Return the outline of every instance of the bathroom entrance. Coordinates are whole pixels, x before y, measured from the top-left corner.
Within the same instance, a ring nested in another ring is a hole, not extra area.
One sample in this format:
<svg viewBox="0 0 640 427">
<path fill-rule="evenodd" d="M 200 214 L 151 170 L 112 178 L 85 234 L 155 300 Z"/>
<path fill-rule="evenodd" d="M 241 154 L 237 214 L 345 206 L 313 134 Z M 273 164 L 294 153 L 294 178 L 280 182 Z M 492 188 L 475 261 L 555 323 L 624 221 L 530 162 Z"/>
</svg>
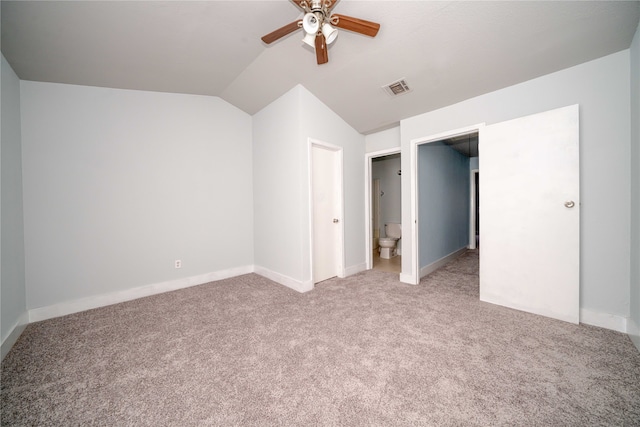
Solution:
<svg viewBox="0 0 640 427">
<path fill-rule="evenodd" d="M 367 204 L 369 208 L 368 221 L 370 225 L 368 232 L 368 254 L 367 267 L 374 269 L 400 274 L 401 270 L 402 243 L 401 238 L 401 222 L 402 218 L 401 211 L 401 156 L 399 150 L 388 150 L 383 152 L 371 153 L 367 156 L 368 164 L 368 180 L 369 187 L 367 191 L 369 200 Z"/>
</svg>

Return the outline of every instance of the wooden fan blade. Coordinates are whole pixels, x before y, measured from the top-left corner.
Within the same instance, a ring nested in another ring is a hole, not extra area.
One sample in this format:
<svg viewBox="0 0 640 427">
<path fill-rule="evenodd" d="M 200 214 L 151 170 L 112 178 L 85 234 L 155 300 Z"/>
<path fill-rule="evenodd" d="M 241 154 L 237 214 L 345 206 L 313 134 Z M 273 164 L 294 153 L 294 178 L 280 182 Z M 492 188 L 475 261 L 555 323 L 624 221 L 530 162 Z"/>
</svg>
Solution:
<svg viewBox="0 0 640 427">
<path fill-rule="evenodd" d="M 265 43 L 269 44 L 291 33 L 300 28 L 299 23 L 300 21 L 295 21 L 280 28 L 266 35 L 261 38 Z"/>
<path fill-rule="evenodd" d="M 315 48 L 317 59 L 317 64 L 320 65 L 328 62 L 328 52 L 325 38 L 322 33 L 317 33 L 315 41 Z"/>
<path fill-rule="evenodd" d="M 339 20 L 335 25 L 336 27 L 366 35 L 372 37 L 376 36 L 380 27 L 380 24 L 373 22 L 338 14 L 333 14 L 331 18 L 336 18 Z"/>
</svg>

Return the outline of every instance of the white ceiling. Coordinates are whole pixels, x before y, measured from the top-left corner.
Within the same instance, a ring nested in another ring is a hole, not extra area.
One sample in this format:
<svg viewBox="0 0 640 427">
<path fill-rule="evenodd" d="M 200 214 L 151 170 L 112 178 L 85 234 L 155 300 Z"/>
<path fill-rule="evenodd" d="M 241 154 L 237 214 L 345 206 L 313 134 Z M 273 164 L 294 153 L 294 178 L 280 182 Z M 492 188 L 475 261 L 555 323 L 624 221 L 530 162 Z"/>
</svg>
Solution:
<svg viewBox="0 0 640 427">
<path fill-rule="evenodd" d="M 21 79 L 50 82 L 219 96 L 252 115 L 294 86 L 301 83 L 357 130 L 365 134 L 397 124 L 399 120 L 629 48 L 640 17 L 640 1 L 361 1 L 339 0 L 333 12 L 381 23 L 381 29 L 375 39 L 342 30 L 336 42 L 329 47 L 329 64 L 317 66 L 314 52 L 302 43 L 302 29 L 268 46 L 259 37 L 303 16 L 299 8 L 290 0 L 246 1 L 1 1 L 1 50 Z M 392 99 L 380 87 L 404 77 L 413 91 Z"/>
</svg>

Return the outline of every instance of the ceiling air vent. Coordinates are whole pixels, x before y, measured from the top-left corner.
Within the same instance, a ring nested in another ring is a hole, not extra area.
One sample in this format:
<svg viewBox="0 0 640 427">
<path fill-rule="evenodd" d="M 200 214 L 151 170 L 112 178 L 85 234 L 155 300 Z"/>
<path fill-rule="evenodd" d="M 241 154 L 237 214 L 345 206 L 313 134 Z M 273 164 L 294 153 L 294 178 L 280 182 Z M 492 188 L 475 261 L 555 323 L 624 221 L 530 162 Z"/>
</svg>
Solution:
<svg viewBox="0 0 640 427">
<path fill-rule="evenodd" d="M 404 78 L 382 87 L 389 96 L 395 96 L 403 94 L 411 91 Z"/>
</svg>

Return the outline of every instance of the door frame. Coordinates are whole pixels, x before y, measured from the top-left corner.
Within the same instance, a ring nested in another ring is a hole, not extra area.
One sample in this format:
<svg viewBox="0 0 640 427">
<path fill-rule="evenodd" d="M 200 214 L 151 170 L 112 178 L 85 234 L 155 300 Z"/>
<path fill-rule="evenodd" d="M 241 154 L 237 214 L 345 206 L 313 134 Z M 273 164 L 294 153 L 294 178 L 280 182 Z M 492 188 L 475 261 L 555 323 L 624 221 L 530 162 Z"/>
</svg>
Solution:
<svg viewBox="0 0 640 427">
<path fill-rule="evenodd" d="M 402 230 L 410 230 L 411 240 L 411 266 L 409 274 L 401 273 L 400 280 L 405 283 L 417 285 L 420 281 L 419 248 L 419 227 L 418 220 L 419 216 L 418 207 L 418 147 L 421 145 L 439 141 L 450 138 L 476 132 L 480 135 L 480 129 L 486 124 L 481 123 L 473 125 L 410 140 L 410 224 L 402 224 Z"/>
<path fill-rule="evenodd" d="M 477 221 L 476 216 L 477 212 L 476 201 L 476 177 L 479 173 L 479 169 L 472 169 L 470 172 L 470 212 L 469 219 L 470 217 L 469 236 L 469 249 L 476 249 L 476 223 Z"/>
<path fill-rule="evenodd" d="M 309 262 L 310 282 L 315 286 L 314 277 L 314 218 L 313 209 L 314 205 L 313 182 L 313 148 L 318 148 L 334 152 L 334 164 L 335 174 L 334 178 L 337 188 L 334 201 L 339 218 L 336 248 L 336 276 L 342 278 L 346 277 L 345 270 L 344 244 L 345 240 L 344 235 L 344 190 L 343 167 L 343 149 L 342 147 L 312 138 L 308 138 L 308 187 L 309 201 L 308 205 L 309 211 Z"/>
<path fill-rule="evenodd" d="M 369 270 L 373 268 L 373 248 L 372 227 L 373 227 L 372 202 L 371 194 L 372 188 L 372 162 L 374 158 L 384 157 L 395 154 L 401 154 L 401 147 L 395 147 L 365 154 L 365 228 L 366 226 L 365 234 L 366 258 L 366 269 Z"/>
</svg>

